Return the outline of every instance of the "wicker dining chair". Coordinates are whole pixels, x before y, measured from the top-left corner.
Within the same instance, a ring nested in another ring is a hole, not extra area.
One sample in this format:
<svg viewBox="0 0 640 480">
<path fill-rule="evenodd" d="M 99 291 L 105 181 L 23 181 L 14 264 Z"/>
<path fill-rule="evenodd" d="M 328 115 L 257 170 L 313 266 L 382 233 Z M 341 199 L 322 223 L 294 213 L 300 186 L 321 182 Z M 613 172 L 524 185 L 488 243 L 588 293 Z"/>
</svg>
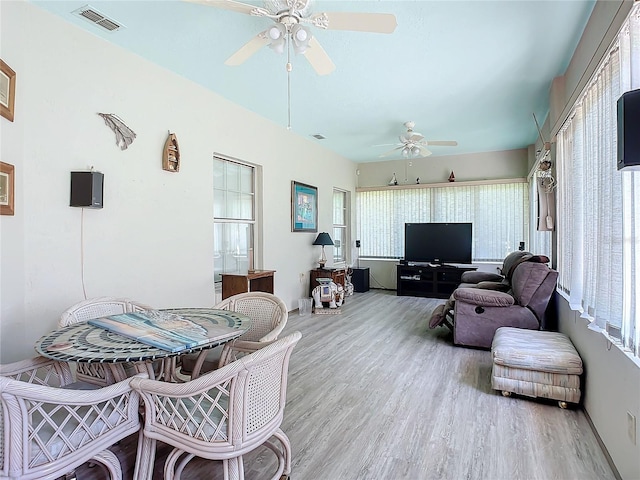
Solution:
<svg viewBox="0 0 640 480">
<path fill-rule="evenodd" d="M 73 390 L 72 374 L 68 364 L 40 357 L 0 366 L 0 478 L 31 480 L 55 479 L 71 472 L 87 461 L 98 462 L 105 466 L 112 480 L 122 479 L 122 470 L 117 457 L 107 448 L 140 429 L 139 408 L 139 394 L 130 388 L 130 379 L 105 387 L 91 390 Z M 145 378 L 147 374 L 139 374 L 136 378 Z"/>
<path fill-rule="evenodd" d="M 152 307 L 134 301 L 126 298 L 110 297 L 97 297 L 83 301 L 72 306 L 63 313 L 58 322 L 58 327 L 61 328 L 80 322 L 85 322 L 89 320 L 106 316 L 132 312 L 139 312 L 152 309 Z M 103 365 L 99 363 L 83 363 L 77 362 L 76 380 L 99 386 L 104 386 L 112 384 L 122 379 L 114 376 L 112 368 Z M 124 369 L 132 372 L 136 370 L 130 365 L 121 365 Z"/>
<path fill-rule="evenodd" d="M 272 479 L 288 479 L 291 469 L 291 449 L 288 437 L 280 428 L 284 414 L 289 360 L 292 350 L 302 336 L 299 332 L 295 332 L 240 359 L 186 383 L 169 383 L 143 379 L 133 379 L 131 385 L 143 397 L 145 408 L 144 425 L 139 439 L 134 478 L 138 480 L 151 480 L 155 458 L 156 441 L 174 446 L 164 465 L 165 480 L 179 480 L 186 465 L 195 456 L 210 460 L 222 460 L 224 480 L 244 480 L 243 456 L 261 446 L 265 446 L 275 453 L 278 460 L 278 468 Z"/>
<path fill-rule="evenodd" d="M 264 292 L 247 292 L 232 296 L 215 305 L 213 308 L 237 312 L 247 315 L 251 320 L 251 325 L 249 330 L 237 338 L 243 341 L 266 342 L 276 340 L 286 325 L 288 318 L 288 311 L 285 303 L 278 297 L 272 294 Z M 219 367 L 222 347 L 208 350 L 205 356 L 201 356 L 197 353 L 185 354 L 180 357 L 181 368 L 180 373 L 193 379 L 204 373 L 212 371 Z"/>
</svg>

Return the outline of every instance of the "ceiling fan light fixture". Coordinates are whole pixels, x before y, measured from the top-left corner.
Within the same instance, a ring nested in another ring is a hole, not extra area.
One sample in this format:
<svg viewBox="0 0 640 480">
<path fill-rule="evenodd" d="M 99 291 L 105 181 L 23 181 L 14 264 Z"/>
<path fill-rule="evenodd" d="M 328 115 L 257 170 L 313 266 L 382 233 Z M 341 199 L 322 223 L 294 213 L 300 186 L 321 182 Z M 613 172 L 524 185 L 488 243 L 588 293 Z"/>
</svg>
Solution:
<svg viewBox="0 0 640 480">
<path fill-rule="evenodd" d="M 268 46 L 278 54 L 284 54 L 285 40 L 281 38 L 279 39 L 274 41 Z"/>
<path fill-rule="evenodd" d="M 283 25 L 279 24 L 271 27 L 268 32 L 270 38 L 275 41 L 276 40 L 281 39 L 284 35 L 284 33 L 280 27 Z"/>
<path fill-rule="evenodd" d="M 306 27 L 296 24 L 291 29 L 291 36 L 293 43 L 295 53 L 300 54 L 304 53 L 308 47 L 310 41 L 312 36 L 310 30 Z"/>
<path fill-rule="evenodd" d="M 412 146 L 411 152 L 413 155 L 418 156 L 421 152 L 419 147 L 415 146 L 413 148 Z"/>
</svg>

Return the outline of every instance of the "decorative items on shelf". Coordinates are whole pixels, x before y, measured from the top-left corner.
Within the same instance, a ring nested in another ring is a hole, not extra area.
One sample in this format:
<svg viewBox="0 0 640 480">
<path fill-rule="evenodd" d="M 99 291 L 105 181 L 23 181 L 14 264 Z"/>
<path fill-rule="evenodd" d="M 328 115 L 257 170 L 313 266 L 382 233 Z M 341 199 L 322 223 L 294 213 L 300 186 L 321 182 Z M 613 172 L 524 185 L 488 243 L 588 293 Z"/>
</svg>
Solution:
<svg viewBox="0 0 640 480">
<path fill-rule="evenodd" d="M 451 173 L 449 177 L 448 176 L 448 181 L 451 182 L 455 182 L 455 176 L 453 171 L 451 171 Z"/>
<path fill-rule="evenodd" d="M 162 168 L 167 171 L 174 172 L 178 172 L 180 165 L 180 155 L 178 143 L 177 138 L 175 134 L 168 131 L 168 136 L 165 142 L 163 151 Z"/>
<path fill-rule="evenodd" d="M 96 113 L 104 119 L 105 123 L 116 135 L 116 145 L 122 150 L 126 150 L 136 137 L 135 131 L 131 130 L 116 114 Z"/>
<path fill-rule="evenodd" d="M 322 250 L 321 257 L 318 261 L 320 268 L 324 268 L 325 264 L 326 264 L 327 260 L 324 247 L 327 245 L 335 245 L 330 236 L 327 232 L 322 232 L 318 234 L 318 235 L 313 244 L 314 245 L 322 245 Z"/>
<path fill-rule="evenodd" d="M 396 177 L 396 173 L 394 172 L 392 177 L 388 184 L 388 185 L 392 186 L 394 185 L 398 185 L 398 182 Z"/>
</svg>

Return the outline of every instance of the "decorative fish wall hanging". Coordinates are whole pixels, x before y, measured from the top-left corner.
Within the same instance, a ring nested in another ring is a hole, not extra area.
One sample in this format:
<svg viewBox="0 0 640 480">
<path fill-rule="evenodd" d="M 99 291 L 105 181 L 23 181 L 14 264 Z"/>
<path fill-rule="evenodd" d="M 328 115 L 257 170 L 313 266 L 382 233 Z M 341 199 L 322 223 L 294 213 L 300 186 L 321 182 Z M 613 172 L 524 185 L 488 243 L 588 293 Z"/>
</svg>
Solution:
<svg viewBox="0 0 640 480">
<path fill-rule="evenodd" d="M 136 137 L 135 132 L 128 127 L 116 114 L 98 113 L 104 120 L 106 125 L 116 134 L 116 145 L 122 150 L 126 150 Z"/>
</svg>

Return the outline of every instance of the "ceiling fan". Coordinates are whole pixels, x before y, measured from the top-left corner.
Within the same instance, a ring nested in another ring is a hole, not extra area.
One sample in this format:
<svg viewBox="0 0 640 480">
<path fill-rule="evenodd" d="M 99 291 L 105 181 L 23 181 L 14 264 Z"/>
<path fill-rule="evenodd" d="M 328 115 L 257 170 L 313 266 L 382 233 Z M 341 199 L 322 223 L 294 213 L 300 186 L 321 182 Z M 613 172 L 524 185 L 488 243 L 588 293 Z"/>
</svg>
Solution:
<svg viewBox="0 0 640 480">
<path fill-rule="evenodd" d="M 380 157 L 388 156 L 396 152 L 400 151 L 404 157 L 408 158 L 421 157 L 425 157 L 431 155 L 431 151 L 427 149 L 427 146 L 457 146 L 457 141 L 441 141 L 425 140 L 423 135 L 413 130 L 416 122 L 408 121 L 403 124 L 407 129 L 407 133 L 399 135 L 400 144 L 391 144 L 375 145 L 378 146 L 396 145 L 393 149 L 380 155 Z"/>
<path fill-rule="evenodd" d="M 392 33 L 397 25 L 395 15 L 386 13 L 340 12 L 325 12 L 312 14 L 310 10 L 310 0 L 264 0 L 264 8 L 231 0 L 184 0 L 190 2 L 206 5 L 250 15 L 269 18 L 276 23 L 255 36 L 225 61 L 225 65 L 240 65 L 264 46 L 268 45 L 279 54 L 291 45 L 296 53 L 303 54 L 315 71 L 320 75 L 328 75 L 337 68 L 306 25 L 329 30 L 342 30 L 381 33 Z M 288 61 L 286 70 L 290 71 L 291 66 Z"/>
</svg>

